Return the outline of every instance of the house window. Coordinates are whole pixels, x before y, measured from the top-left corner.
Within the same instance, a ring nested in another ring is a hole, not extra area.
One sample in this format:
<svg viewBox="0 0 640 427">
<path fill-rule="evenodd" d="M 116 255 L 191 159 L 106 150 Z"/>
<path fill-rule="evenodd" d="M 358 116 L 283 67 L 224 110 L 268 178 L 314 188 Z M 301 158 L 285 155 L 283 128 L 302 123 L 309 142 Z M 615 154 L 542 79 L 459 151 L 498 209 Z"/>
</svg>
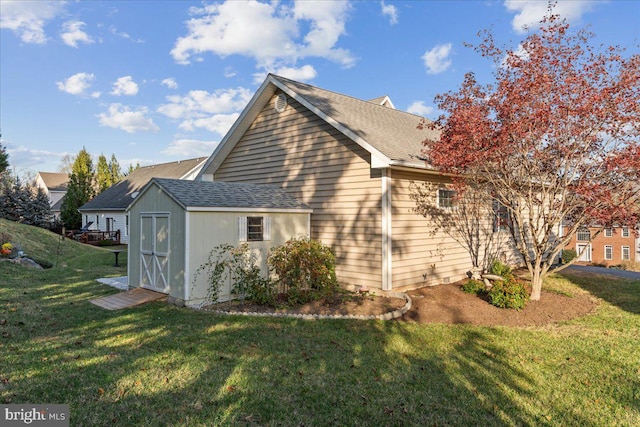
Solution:
<svg viewBox="0 0 640 427">
<path fill-rule="evenodd" d="M 509 229 L 510 222 L 509 213 L 507 207 L 498 201 L 493 201 L 494 217 L 494 232 L 501 231 L 505 231 Z"/>
<path fill-rule="evenodd" d="M 96 229 L 99 230 L 100 230 L 100 228 L 99 215 L 96 215 Z"/>
<path fill-rule="evenodd" d="M 243 242 L 245 241 L 254 242 L 271 240 L 270 232 L 271 224 L 270 217 L 239 217 L 238 223 L 239 225 L 239 241 Z"/>
<path fill-rule="evenodd" d="M 613 258 L 613 246 L 610 245 L 606 245 L 605 248 L 605 260 L 612 260 Z"/>
<path fill-rule="evenodd" d="M 630 247 L 628 246 L 622 246 L 622 259 L 623 261 L 630 260 Z"/>
<path fill-rule="evenodd" d="M 129 217 L 127 214 L 125 217 L 125 235 L 128 236 L 129 234 Z"/>
<path fill-rule="evenodd" d="M 611 228 L 605 228 L 604 233 L 605 237 L 612 237 L 613 235 L 613 229 Z"/>
<path fill-rule="evenodd" d="M 580 241 L 590 241 L 591 239 L 591 235 L 589 230 L 582 230 L 577 232 L 577 240 Z"/>
<path fill-rule="evenodd" d="M 622 230 L 622 237 L 628 238 L 630 234 L 629 232 L 629 228 L 627 227 L 623 227 Z"/>
<path fill-rule="evenodd" d="M 452 190 L 442 189 L 438 189 L 438 206 L 445 209 L 452 208 L 454 204 L 456 192 Z"/>
</svg>

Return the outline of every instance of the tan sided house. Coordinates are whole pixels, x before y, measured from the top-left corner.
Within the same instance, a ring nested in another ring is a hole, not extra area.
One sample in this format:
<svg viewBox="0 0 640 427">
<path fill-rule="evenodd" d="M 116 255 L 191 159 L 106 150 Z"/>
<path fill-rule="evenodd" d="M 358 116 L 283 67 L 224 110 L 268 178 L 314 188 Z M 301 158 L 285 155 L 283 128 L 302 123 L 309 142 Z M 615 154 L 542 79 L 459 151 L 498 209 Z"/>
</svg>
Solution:
<svg viewBox="0 0 640 427">
<path fill-rule="evenodd" d="M 409 197 L 411 181 L 435 183 L 440 189 L 446 189 L 449 179 L 426 165 L 421 158 L 422 141 L 427 137 L 427 131 L 417 129 L 422 117 L 394 109 L 388 96 L 365 101 L 273 75 L 269 75 L 204 166 L 199 176 L 202 181 L 266 184 L 275 185 L 313 209 L 310 222 L 310 236 L 333 247 L 336 252 L 338 281 L 346 287 L 364 286 L 385 290 L 445 283 L 464 278 L 471 265 L 469 255 L 460 245 L 443 234 L 433 235 L 427 221 L 412 211 L 416 203 Z M 516 257 L 511 251 L 506 257 Z"/>
</svg>

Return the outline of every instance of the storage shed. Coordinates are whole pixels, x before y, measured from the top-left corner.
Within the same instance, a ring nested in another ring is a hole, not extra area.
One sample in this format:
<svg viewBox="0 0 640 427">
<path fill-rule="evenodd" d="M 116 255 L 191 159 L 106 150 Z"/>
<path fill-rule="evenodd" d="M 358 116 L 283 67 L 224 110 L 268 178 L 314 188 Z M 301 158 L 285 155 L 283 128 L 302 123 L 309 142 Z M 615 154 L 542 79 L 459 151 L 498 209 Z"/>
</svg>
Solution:
<svg viewBox="0 0 640 427">
<path fill-rule="evenodd" d="M 212 249 L 222 244 L 239 245 L 245 241 L 257 256 L 263 274 L 268 274 L 267 257 L 270 249 L 298 236 L 309 236 L 311 209 L 280 188 L 269 185 L 238 183 L 195 181 L 153 178 L 143 189 L 127 210 L 130 218 L 130 238 L 128 256 L 129 288 L 141 287 L 168 294 L 169 301 L 177 304 L 196 305 L 204 301 L 208 289 L 205 274 L 196 275 L 197 270 L 205 263 Z M 220 300 L 231 298 L 231 284 L 227 283 L 220 292 Z"/>
</svg>

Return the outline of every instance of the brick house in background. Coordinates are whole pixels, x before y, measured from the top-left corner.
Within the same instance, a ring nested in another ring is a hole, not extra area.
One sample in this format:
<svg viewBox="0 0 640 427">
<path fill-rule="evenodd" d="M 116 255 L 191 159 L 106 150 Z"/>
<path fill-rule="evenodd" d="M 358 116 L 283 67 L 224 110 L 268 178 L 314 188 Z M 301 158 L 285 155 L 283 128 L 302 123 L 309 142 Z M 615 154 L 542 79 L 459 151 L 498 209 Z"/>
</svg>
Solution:
<svg viewBox="0 0 640 427">
<path fill-rule="evenodd" d="M 591 236 L 595 235 L 599 228 L 592 228 L 579 231 L 573 237 L 566 248 L 575 250 L 579 255 L 578 264 L 600 264 L 608 266 L 612 266 L 619 265 L 626 262 L 640 262 L 640 240 L 632 227 L 614 227 L 607 228 L 591 240 Z"/>
</svg>

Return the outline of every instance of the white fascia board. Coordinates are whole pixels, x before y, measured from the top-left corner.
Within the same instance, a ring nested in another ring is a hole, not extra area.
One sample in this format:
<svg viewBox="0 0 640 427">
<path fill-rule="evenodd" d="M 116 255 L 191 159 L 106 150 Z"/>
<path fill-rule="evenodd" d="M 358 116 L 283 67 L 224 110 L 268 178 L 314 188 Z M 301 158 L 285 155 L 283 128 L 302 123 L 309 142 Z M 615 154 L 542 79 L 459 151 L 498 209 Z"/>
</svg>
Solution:
<svg viewBox="0 0 640 427">
<path fill-rule="evenodd" d="M 261 213 L 305 213 L 309 214 L 313 213 L 313 209 L 307 209 L 265 208 L 252 208 L 230 207 L 188 207 L 185 209 L 189 212 L 238 212 Z"/>
<path fill-rule="evenodd" d="M 333 127 L 342 133 L 371 154 L 372 158 L 372 168 L 382 168 L 387 167 L 391 164 L 391 159 L 357 135 L 342 125 L 330 116 L 326 114 L 289 87 L 270 76 L 269 79 L 277 87 L 311 111 Z"/>
</svg>

